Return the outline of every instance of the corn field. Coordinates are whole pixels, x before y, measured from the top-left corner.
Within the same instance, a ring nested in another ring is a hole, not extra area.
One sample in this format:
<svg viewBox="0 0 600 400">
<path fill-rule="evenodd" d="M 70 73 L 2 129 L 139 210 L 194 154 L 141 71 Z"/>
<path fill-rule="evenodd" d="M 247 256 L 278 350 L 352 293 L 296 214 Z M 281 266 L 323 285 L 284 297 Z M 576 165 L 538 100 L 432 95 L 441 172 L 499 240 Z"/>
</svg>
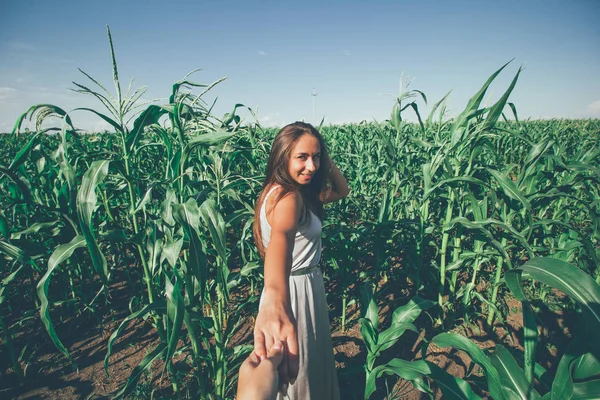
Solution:
<svg viewBox="0 0 600 400">
<path fill-rule="evenodd" d="M 600 120 L 521 121 L 509 98 L 521 74 L 521 69 L 494 105 L 483 105 L 487 90 L 499 73 L 507 73 L 506 64 L 492 75 L 455 118 L 445 118 L 446 97 L 429 107 L 429 115 L 421 115 L 427 95 L 408 88 L 394 100 L 389 121 L 319 127 L 331 154 L 352 188 L 349 197 L 326 208 L 323 236 L 324 252 L 321 266 L 328 281 L 336 283 L 328 301 L 341 304 L 331 316 L 341 331 L 359 328 L 365 360 L 354 373 L 339 371 L 341 383 L 359 376 L 365 390 L 358 398 L 395 398 L 389 385 L 406 380 L 426 398 L 475 399 L 585 399 L 600 395 L 600 349 L 594 333 L 600 331 Z M 234 399 L 237 369 L 252 349 L 252 337 L 242 333 L 256 314 L 262 281 L 262 262 L 252 242 L 253 207 L 261 187 L 270 145 L 277 131 L 244 122 L 239 113 L 250 109 L 237 103 L 227 115 L 215 116 L 205 96 L 220 83 L 200 84 L 190 75 L 175 83 L 166 104 L 142 104 L 143 89 L 122 89 L 109 31 L 114 83 L 113 92 L 82 71 L 84 83 L 74 83 L 76 92 L 97 98 L 98 108 L 66 111 L 56 105 L 41 104 L 24 111 L 11 134 L 1 135 L 0 180 L 0 373 L 27 386 L 29 369 L 36 365 L 36 344 L 29 332 L 43 330 L 66 362 L 76 367 L 77 361 L 63 342 L 61 326 L 77 319 L 103 324 L 103 318 L 124 301 L 130 311 L 113 326 L 106 344 L 105 373 L 119 352 L 113 351 L 131 322 L 141 321 L 152 328 L 154 343 L 112 397 L 131 397 L 143 374 L 156 367 L 170 380 L 169 396 L 209 399 Z M 536 355 L 542 325 L 537 304 L 549 303 L 559 293 L 562 308 L 575 314 L 579 322 L 569 328 L 572 339 L 554 369 L 544 369 Z M 431 344 L 463 351 L 472 359 L 479 380 L 453 376 L 429 358 L 406 360 L 395 357 L 399 340 L 409 331 L 419 334 L 426 319 L 436 335 L 425 335 L 423 353 Z M 480 320 L 488 326 L 502 325 L 510 312 L 506 299 L 521 301 L 523 321 L 521 353 L 500 344 L 484 350 L 454 328 Z M 109 123 L 115 132 L 84 133 L 71 123 L 73 113 L 90 113 Z M 390 293 L 397 297 L 389 316 L 382 310 Z M 417 118 L 417 124 L 404 121 L 409 114 Z"/>
</svg>

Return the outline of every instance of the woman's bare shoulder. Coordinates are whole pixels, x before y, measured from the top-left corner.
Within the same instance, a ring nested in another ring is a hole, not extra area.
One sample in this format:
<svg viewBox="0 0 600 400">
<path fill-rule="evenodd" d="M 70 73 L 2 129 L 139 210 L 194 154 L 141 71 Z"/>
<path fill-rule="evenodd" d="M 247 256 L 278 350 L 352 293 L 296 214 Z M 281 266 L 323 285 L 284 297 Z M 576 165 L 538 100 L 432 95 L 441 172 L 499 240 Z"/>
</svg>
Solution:
<svg viewBox="0 0 600 400">
<path fill-rule="evenodd" d="M 282 201 L 291 202 L 303 206 L 303 201 L 301 193 L 297 190 L 286 193 L 282 198 L 281 195 L 284 190 L 282 186 L 278 185 L 272 185 L 264 189 L 266 193 L 270 193 L 268 196 L 266 206 L 267 212 L 272 211 L 276 204 Z"/>
<path fill-rule="evenodd" d="M 280 185 L 271 191 L 271 193 L 267 199 L 266 208 L 267 219 L 271 227 L 279 221 L 291 219 L 296 223 L 298 222 L 299 216 L 303 206 L 303 202 L 301 194 L 297 191 L 292 191 L 287 193 L 281 197 L 281 194 L 284 189 Z M 271 190 L 272 187 L 267 189 L 267 190 Z"/>
</svg>

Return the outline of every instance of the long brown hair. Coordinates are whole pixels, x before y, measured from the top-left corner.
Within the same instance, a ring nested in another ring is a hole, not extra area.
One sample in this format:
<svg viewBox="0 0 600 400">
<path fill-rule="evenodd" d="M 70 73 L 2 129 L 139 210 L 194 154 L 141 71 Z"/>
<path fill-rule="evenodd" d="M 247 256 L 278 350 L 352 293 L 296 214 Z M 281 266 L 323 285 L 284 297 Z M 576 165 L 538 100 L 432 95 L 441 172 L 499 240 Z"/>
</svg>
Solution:
<svg viewBox="0 0 600 400">
<path fill-rule="evenodd" d="M 295 191 L 301 194 L 304 203 L 303 218 L 305 220 L 308 215 L 308 210 L 313 211 L 322 221 L 324 212 L 321 197 L 327 188 L 329 167 L 328 162 L 329 158 L 323 138 L 316 128 L 310 124 L 302 122 L 295 122 L 282 128 L 275 137 L 271 149 L 266 170 L 266 177 L 254 209 L 254 217 L 253 236 L 261 257 L 265 256 L 265 249 L 263 245 L 260 218 L 260 210 L 268 190 L 274 185 L 282 187 L 275 200 L 275 204 L 288 194 Z M 289 174 L 288 167 L 292 149 L 301 137 L 306 134 L 315 137 L 319 142 L 321 155 L 319 168 L 314 174 L 309 184 L 300 186 Z"/>
</svg>

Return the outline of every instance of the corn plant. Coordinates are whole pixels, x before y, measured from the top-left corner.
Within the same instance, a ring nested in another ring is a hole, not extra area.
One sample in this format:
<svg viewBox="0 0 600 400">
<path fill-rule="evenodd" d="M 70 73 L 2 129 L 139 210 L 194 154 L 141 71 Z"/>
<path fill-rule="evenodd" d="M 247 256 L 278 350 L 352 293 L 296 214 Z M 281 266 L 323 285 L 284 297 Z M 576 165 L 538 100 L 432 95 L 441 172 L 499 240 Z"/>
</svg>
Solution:
<svg viewBox="0 0 600 400">
<path fill-rule="evenodd" d="M 88 138 L 80 135 L 71 123 L 69 113 L 53 105 L 35 105 L 16 122 L 14 134 L 18 134 L 24 120 L 35 117 L 38 128 L 51 116 L 62 117 L 62 128 L 49 128 L 60 132 L 60 139 L 53 157 L 58 167 L 57 179 L 47 183 L 55 187 L 56 198 L 42 197 L 43 193 L 32 191 L 23 164 L 47 130 L 38 130 L 3 173 L 13 182 L 16 207 L 27 207 L 24 215 L 31 216 L 37 209 L 56 215 L 55 219 L 35 224 L 24 222 L 28 229 L 10 234 L 14 244 L 23 236 L 53 229 L 59 232 L 45 272 L 36 284 L 41 318 L 50 337 L 59 351 L 71 361 L 71 355 L 57 334 L 51 315 L 53 306 L 51 284 L 61 284 L 57 277 L 67 271 L 74 301 L 79 297 L 78 288 L 82 279 L 99 283 L 94 295 L 83 297 L 87 308 L 104 298 L 109 306 L 111 276 L 116 265 L 109 266 L 106 251 L 114 251 L 112 258 L 117 259 L 119 249 L 131 248 L 136 250 L 136 265 L 141 265 L 146 298 L 136 310 L 120 324 L 109 340 L 105 366 L 107 371 L 113 346 L 128 322 L 137 318 L 148 318 L 156 330 L 159 342 L 133 371 L 117 398 L 131 392 L 140 376 L 157 359 L 164 360 L 164 369 L 170 374 L 174 392 L 179 392 L 181 379 L 172 358 L 183 351 L 191 354 L 199 394 L 223 398 L 233 390 L 235 381 L 232 377 L 243 357 L 249 350 L 248 346 L 232 346 L 231 341 L 241 324 L 240 314 L 257 300 L 251 295 L 231 309 L 229 293 L 252 268 L 244 266 L 236 276 L 229 275 L 231 249 L 227 248 L 228 231 L 233 231 L 252 216 L 252 206 L 239 196 L 239 189 L 252 186 L 257 180 L 247 175 L 243 177 L 231 167 L 240 164 L 238 160 L 248 160 L 250 150 L 236 145 L 234 137 L 240 121 L 235 112 L 239 105 L 221 121 L 212 116 L 201 97 L 217 83 L 205 85 L 192 82 L 187 78 L 175 84 L 168 105 L 151 105 L 136 114 L 144 89 L 122 94 L 111 37 L 108 29 L 115 90 L 114 96 L 90 75 L 82 72 L 100 91 L 75 82 L 76 91 L 97 98 L 106 109 L 106 113 L 90 109 L 77 109 L 70 112 L 90 112 L 106 121 L 115 129 L 116 149 L 104 154 L 86 153 L 83 142 Z M 3 243 L 3 252 L 21 264 L 4 282 L 2 290 L 30 265 L 38 268 L 26 251 L 9 243 Z M 147 158 L 157 155 L 157 150 L 168 156 L 165 165 L 146 164 Z M 193 96 L 182 88 L 204 88 L 200 96 Z M 187 340 L 191 346 L 180 350 L 180 339 Z M 83 264 L 91 261 L 92 271 L 83 268 Z M 65 264 L 78 265 L 76 269 L 64 268 Z M 79 249 L 86 249 L 88 257 L 83 256 Z M 14 349 L 9 345 L 15 367 Z M 159 124 L 166 118 L 166 125 Z"/>
<path fill-rule="evenodd" d="M 367 350 L 367 359 L 364 367 L 366 374 L 364 398 L 367 399 L 376 391 L 376 379 L 385 371 L 389 371 L 390 367 L 403 360 L 393 359 L 388 363 L 375 366 L 375 362 L 382 352 L 386 351 L 396 344 L 403 334 L 408 330 L 418 333 L 420 333 L 413 323 L 422 312 L 434 306 L 434 302 L 429 300 L 423 299 L 417 296 L 413 298 L 406 304 L 397 308 L 394 311 L 391 318 L 391 323 L 389 327 L 380 331 L 379 320 L 379 314 L 377 304 L 369 289 L 365 285 L 362 289 L 363 297 L 361 301 L 363 305 L 363 316 L 360 320 L 361 328 L 361 335 Z"/>
<path fill-rule="evenodd" d="M 132 393 L 139 378 L 159 360 L 177 396 L 193 392 L 197 397 L 227 398 L 233 394 L 237 366 L 249 349 L 248 342 L 233 342 L 246 317 L 256 312 L 262 265 L 251 239 L 254 207 L 275 130 L 245 123 L 237 112 L 247 108 L 237 103 L 220 119 L 206 97 L 221 80 L 208 84 L 196 82 L 191 74 L 174 83 L 165 101 L 146 104 L 140 101 L 146 89 L 122 89 L 109 29 L 108 33 L 114 91 L 84 72 L 85 83 L 74 83 L 75 92 L 96 98 L 102 108 L 66 110 L 54 104 L 32 105 L 16 122 L 12 134 L 1 136 L 0 179 L 0 331 L 6 366 L 25 381 L 38 346 L 22 333 L 36 321 L 67 360 L 74 363 L 62 335 L 63 317 L 90 318 L 102 328 L 105 315 L 116 309 L 114 284 L 124 282 L 131 312 L 114 330 L 107 343 L 106 368 L 109 373 L 115 347 L 129 323 L 139 319 L 152 327 L 156 340 L 117 395 Z M 483 102 L 490 86 L 507 65 L 494 72 L 455 119 L 445 119 L 447 95 L 434 104 L 426 118 L 421 116 L 424 93 L 403 88 L 395 98 L 390 121 L 321 127 L 321 132 L 352 189 L 349 197 L 326 207 L 324 254 L 326 276 L 340 283 L 342 330 L 351 326 L 345 311 L 356 298 L 352 286 L 382 284 L 382 291 L 397 291 L 389 282 L 406 282 L 415 303 L 422 298 L 436 299 L 443 312 L 436 329 L 483 318 L 491 325 L 506 316 L 505 296 L 515 293 L 515 273 L 541 257 L 571 264 L 595 282 L 600 282 L 600 208 L 599 121 L 521 121 L 509 98 L 521 73 L 520 69 L 498 101 L 489 106 Z M 466 381 L 451 376 L 428 361 L 393 360 L 380 366 L 376 363 L 401 330 L 380 329 L 376 310 L 360 321 L 369 354 L 366 370 L 371 389 L 383 374 L 393 374 L 412 381 L 419 390 L 432 392 L 426 376 L 435 381 L 445 397 L 476 398 Z M 73 126 L 72 114 L 87 113 L 106 121 L 115 133 L 84 133 Z M 504 379 L 499 363 L 511 363 L 506 350 L 498 346 L 496 353 L 484 354 L 500 379 Z M 570 363 L 574 393 L 589 384 L 590 377 Z M 532 340 L 528 341 L 522 372 L 528 385 L 531 381 Z M 576 357 L 578 365 L 593 365 L 589 348 Z M 549 287 L 527 281 L 524 285 L 542 295 L 550 292 Z M 572 274 L 562 265 L 550 267 L 557 278 Z M 453 336 L 439 336 L 436 344 L 453 344 Z M 415 112 L 418 124 L 407 123 L 405 112 Z M 408 316 L 403 329 L 416 328 Z M 541 395 L 549 389 L 538 385 L 533 388 Z M 506 119 L 505 110 L 512 110 L 513 120 Z M 541 379 L 535 364 L 532 372 Z"/>
<path fill-rule="evenodd" d="M 487 355 L 469 339 L 454 333 L 442 333 L 433 338 L 432 342 L 441 347 L 451 347 L 466 352 L 476 364 L 482 368 L 487 381 L 487 388 L 492 398 L 497 399 L 519 398 L 528 399 L 586 399 L 595 398 L 600 390 L 600 363 L 597 358 L 598 346 L 592 337 L 599 327 L 600 315 L 598 305 L 600 301 L 600 287 L 590 276 L 573 266 L 557 259 L 547 258 L 534 258 L 521 267 L 512 269 L 507 275 L 507 283 L 514 295 L 522 302 L 524 323 L 524 350 L 523 359 L 518 362 L 504 346 L 498 344 L 491 354 Z M 538 329 L 533 310 L 527 299 L 522 280 L 525 274 L 564 292 L 573 298 L 581 308 L 582 329 L 574 333 L 574 337 L 560 361 L 555 376 L 550 378 L 547 373 L 535 360 L 538 336 Z M 458 394 L 458 398 L 472 398 L 465 390 Z M 538 378 L 539 390 L 534 387 L 534 378 Z M 461 386 L 467 388 L 465 381 Z"/>
</svg>

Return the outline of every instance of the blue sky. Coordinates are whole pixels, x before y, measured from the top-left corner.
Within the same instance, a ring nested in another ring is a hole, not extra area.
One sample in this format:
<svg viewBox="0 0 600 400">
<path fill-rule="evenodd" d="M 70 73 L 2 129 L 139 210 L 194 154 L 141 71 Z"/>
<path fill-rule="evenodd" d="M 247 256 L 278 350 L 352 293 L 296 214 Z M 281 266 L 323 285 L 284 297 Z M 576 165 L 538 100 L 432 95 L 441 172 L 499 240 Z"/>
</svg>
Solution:
<svg viewBox="0 0 600 400">
<path fill-rule="evenodd" d="M 330 124 L 388 118 L 402 77 L 428 96 L 429 108 L 449 91 L 448 118 L 461 111 L 468 100 L 497 68 L 514 58 L 489 91 L 489 103 L 502 95 L 520 66 L 525 68 L 511 97 L 521 118 L 600 118 L 600 2 L 596 0 L 413 1 L 326 1 L 318 2 L 264 1 L 260 2 L 204 1 L 45 1 L 33 0 L 26 2 L 3 2 L 0 6 L 0 131 L 10 131 L 17 117 L 33 104 L 50 102 L 68 110 L 78 107 L 102 108 L 93 99 L 71 91 L 72 81 L 89 84 L 77 68 L 81 68 L 113 91 L 106 25 L 111 27 L 122 87 L 135 77 L 134 86 L 149 86 L 144 99 L 167 99 L 172 84 L 196 68 L 203 69 L 192 76 L 198 82 L 209 83 L 226 76 L 206 97 L 207 102 L 217 98 L 215 112 L 221 116 L 239 102 L 255 110 L 261 125 L 278 126 L 297 120 L 313 121 L 313 87 L 316 91 L 316 118 Z M 72 115 L 76 127 L 95 131 L 107 127 L 100 119 L 78 111 Z M 427 115 L 428 107 L 420 103 L 422 114 Z"/>
</svg>

